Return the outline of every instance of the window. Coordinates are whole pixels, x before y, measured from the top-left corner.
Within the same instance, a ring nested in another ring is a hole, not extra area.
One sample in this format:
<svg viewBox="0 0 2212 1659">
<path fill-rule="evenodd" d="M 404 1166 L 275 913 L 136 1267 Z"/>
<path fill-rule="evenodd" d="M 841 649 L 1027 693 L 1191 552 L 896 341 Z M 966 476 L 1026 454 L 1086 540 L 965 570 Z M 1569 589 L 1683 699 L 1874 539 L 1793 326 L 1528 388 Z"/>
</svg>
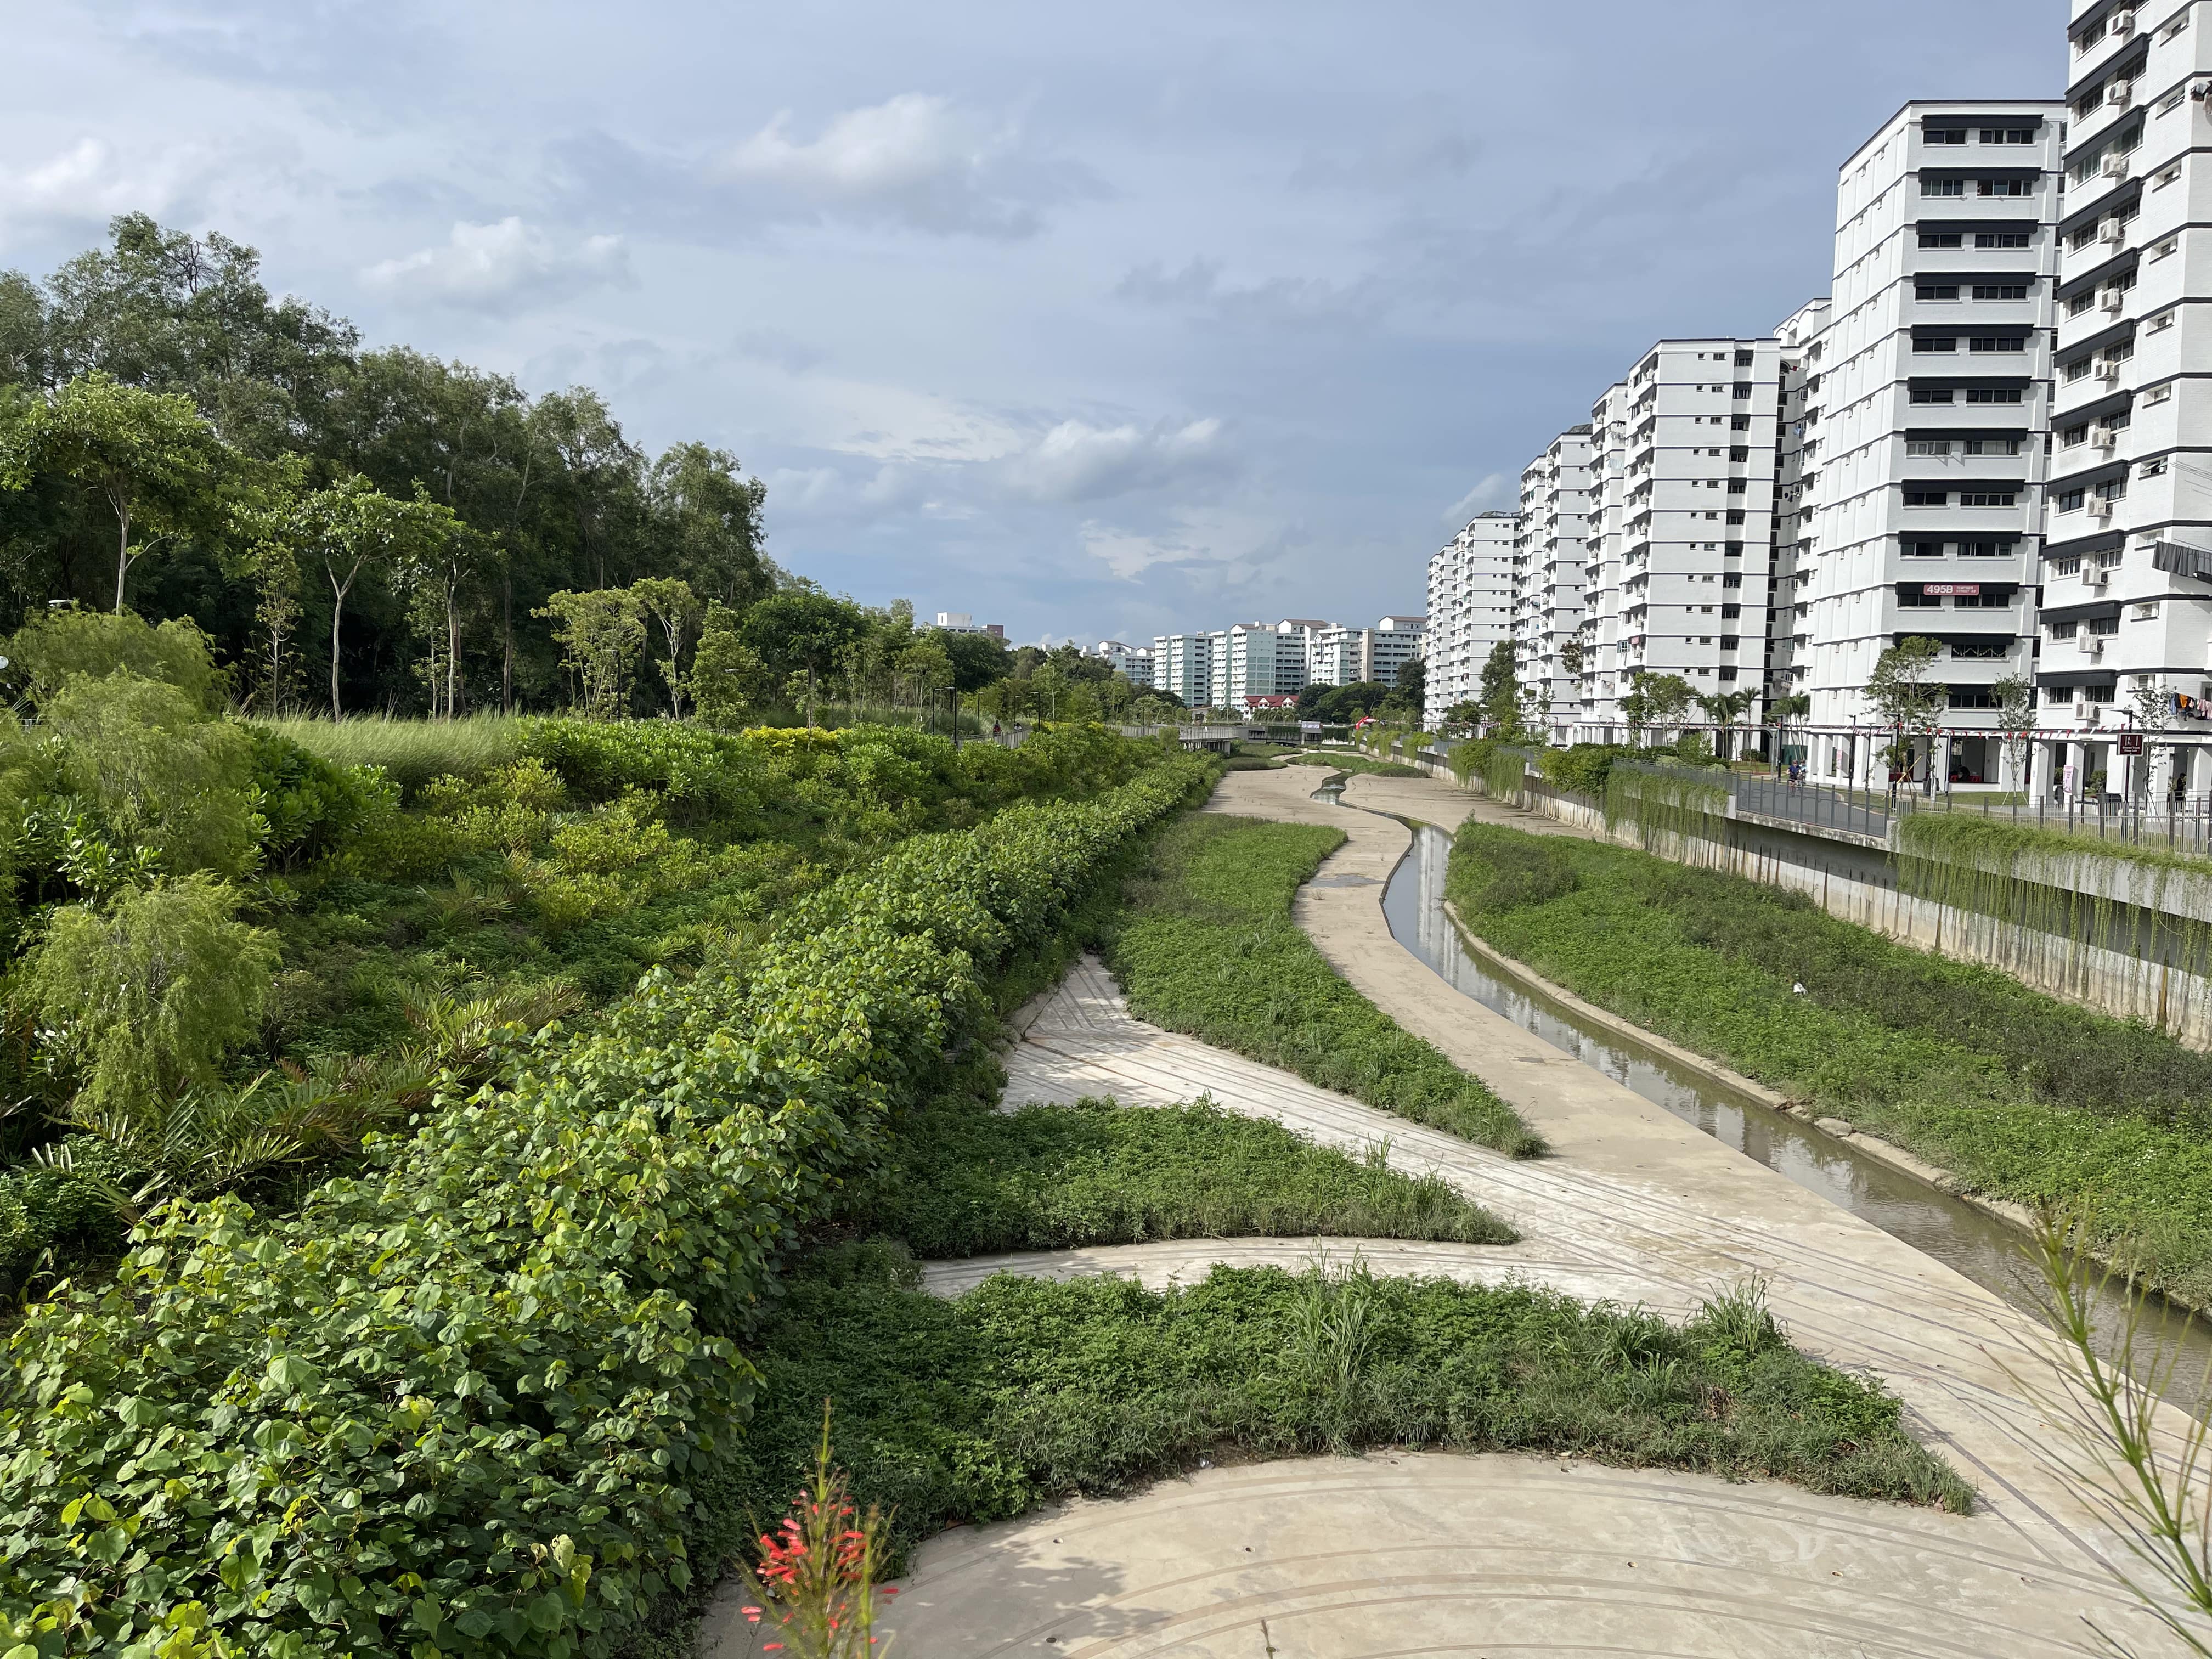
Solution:
<svg viewBox="0 0 2212 1659">
<path fill-rule="evenodd" d="M 1747 479 L 1730 479 L 1728 483 L 1728 494 L 1744 495 L 1747 493 Z"/>
<path fill-rule="evenodd" d="M 2071 620 L 2048 623 L 2048 636 L 2054 641 L 2064 641 L 2075 639 L 2078 630 L 2078 623 Z"/>
<path fill-rule="evenodd" d="M 1949 388 L 1913 386 L 1910 392 L 1910 401 L 1916 404 L 1949 404 L 1954 402 L 1954 392 Z"/>
<path fill-rule="evenodd" d="M 1734 463 L 1747 463 L 1749 452 L 1747 446 L 1735 446 L 1729 448 L 1729 460 Z"/>
<path fill-rule="evenodd" d="M 2018 352 L 2025 349 L 2027 343 L 2024 337 L 2014 335 L 1970 336 L 1969 344 L 1971 351 L 1982 353 L 1996 352 Z"/>
<path fill-rule="evenodd" d="M 2069 318 L 2080 316 L 2092 308 L 2095 305 L 2097 295 L 2094 288 L 2069 297 L 2067 302 L 2067 313 Z"/>
<path fill-rule="evenodd" d="M 1968 490 L 1961 493 L 1960 504 L 1963 507 L 2008 507 L 2016 504 L 2016 490 Z"/>
<path fill-rule="evenodd" d="M 2154 260 L 2163 259 L 2178 251 L 2178 238 L 2170 237 L 2158 244 L 2152 250 L 2151 257 Z"/>
<path fill-rule="evenodd" d="M 2062 371 L 2063 379 L 2069 383 L 2083 379 L 2090 373 L 2094 366 L 2094 360 L 2089 357 L 2081 357 L 2063 365 Z"/>
<path fill-rule="evenodd" d="M 1923 130 L 1924 141 L 1929 144 L 1940 146 L 1963 145 L 1967 143 L 1968 134 L 1966 129 L 1948 129 L 1928 127 Z"/>
<path fill-rule="evenodd" d="M 2087 52 L 2106 38 L 2108 30 L 2109 18 L 2100 18 L 2096 22 L 2085 28 L 2074 42 L 2076 54 Z"/>
<path fill-rule="evenodd" d="M 1741 510 L 1731 510 L 1727 513 L 1725 523 L 1731 526 L 1741 526 L 1746 523 L 1745 513 Z"/>
<path fill-rule="evenodd" d="M 1971 455 L 1999 455 L 2014 456 L 2021 453 L 2021 441 L 2017 439 L 1967 439 L 1962 442 L 1963 453 Z"/>
<path fill-rule="evenodd" d="M 2087 634 L 2093 637 L 2104 637 L 2118 635 L 2120 622 L 2117 617 L 2089 618 L 2087 627 Z"/>
<path fill-rule="evenodd" d="M 1966 402 L 1969 404 L 2021 404 L 2023 400 L 2022 389 L 2015 387 L 1976 387 L 1966 390 Z"/>
<path fill-rule="evenodd" d="M 2004 129 L 1980 129 L 1979 142 L 1984 144 L 2029 144 L 2035 141 L 2036 129 L 2008 128 Z"/>
<path fill-rule="evenodd" d="M 2027 298 L 2027 287 L 2023 283 L 1973 284 L 1972 297 L 1978 301 L 2020 301 Z"/>
<path fill-rule="evenodd" d="M 1923 249 L 1958 249 L 1963 247 L 1963 234 L 1958 232 L 1941 233 L 1923 231 L 1918 234 L 1917 246 Z"/>
<path fill-rule="evenodd" d="M 1907 538 L 1900 542 L 1900 554 L 1906 557 L 1930 558 L 1942 556 L 1946 544 L 1937 540 L 1920 540 Z"/>
<path fill-rule="evenodd" d="M 2116 701 L 2117 692 L 2116 683 L 2108 683 L 2096 685 L 2086 685 L 2081 688 L 2081 699 L 2086 704 L 2110 704 Z"/>
<path fill-rule="evenodd" d="M 2075 556 L 2058 559 L 2052 562 L 2053 574 L 2061 577 L 2078 576 L 2081 567 L 2081 556 Z"/>
<path fill-rule="evenodd" d="M 2075 447 L 2086 441 L 2088 434 L 2088 425 L 2085 422 L 2063 428 L 2059 435 L 2062 447 Z"/>
<path fill-rule="evenodd" d="M 1724 589 L 1741 588 L 1744 580 L 1741 573 L 1729 573 L 1723 576 L 1721 585 Z"/>
<path fill-rule="evenodd" d="M 2174 311 L 2169 310 L 2160 313 L 2150 320 L 2148 325 L 2148 331 L 2160 331 L 2172 326 L 2175 320 Z"/>
<path fill-rule="evenodd" d="M 1724 557 L 1741 557 L 1744 551 L 1744 544 L 1739 541 L 1725 544 Z"/>
<path fill-rule="evenodd" d="M 1976 540 L 1960 543 L 1959 550 L 1962 556 L 1983 557 L 2010 556 L 2018 548 L 2017 538 Z"/>
<path fill-rule="evenodd" d="M 1922 283 L 1916 285 L 1916 299 L 1925 301 L 1956 301 L 1960 296 L 1960 285 L 1956 283 Z"/>
<path fill-rule="evenodd" d="M 2163 385 L 2146 390 L 2141 400 L 2146 404 L 2158 404 L 2168 400 L 2172 395 L 2171 385 Z"/>
<path fill-rule="evenodd" d="M 1747 431 L 1750 428 L 1751 416 L 1746 415 L 1729 416 L 1729 424 L 1732 430 Z M 1712 417 L 1717 424 L 1719 417 Z"/>
<path fill-rule="evenodd" d="M 2032 239 L 2030 232 L 1979 232 L 1975 234 L 1974 246 L 1979 249 L 2025 249 L 2031 246 Z"/>
<path fill-rule="evenodd" d="M 2189 27 L 2190 13 L 2185 8 L 2161 30 L 2159 38 L 2161 41 L 2170 41 L 2179 37 Z"/>
<path fill-rule="evenodd" d="M 1950 453 L 1951 443 L 1945 440 L 1907 440 L 1906 453 L 1908 456 L 1943 456 Z"/>
<path fill-rule="evenodd" d="M 2084 489 L 2078 487 L 2060 492 L 2057 497 L 2057 509 L 2061 514 L 2081 510 L 2085 503 L 2086 493 Z"/>
<path fill-rule="evenodd" d="M 1934 179 L 1923 177 L 1921 182 L 1921 193 L 1923 198 L 1952 198 L 1963 197 L 1966 193 L 1965 180 L 1954 179 Z"/>
<path fill-rule="evenodd" d="M 1740 350 L 1734 355 L 1734 366 L 1738 368 L 1751 367 L 1754 361 L 1753 352 Z"/>
<path fill-rule="evenodd" d="M 2154 176 L 2153 188 L 2163 188 L 2178 181 L 2181 174 L 2181 167 L 2178 162 L 2161 170 Z"/>
<path fill-rule="evenodd" d="M 1917 588 L 1906 587 L 1899 592 L 1897 600 L 1899 606 L 1906 608 L 1942 608 L 1942 599 L 1928 596 Z"/>
<path fill-rule="evenodd" d="M 1747 399 L 1753 396 L 1753 384 L 1747 382 L 1735 382 L 1733 386 L 1733 398 L 1736 399 Z"/>
<path fill-rule="evenodd" d="M 1904 486 L 1903 495 L 1904 505 L 1907 507 L 1946 507 L 1949 501 L 1948 490 L 1909 484 Z"/>
<path fill-rule="evenodd" d="M 2154 621 L 2158 617 L 2160 607 L 2158 602 L 2152 601 L 2136 605 L 2132 613 L 2132 619 L 2138 621 Z"/>
<path fill-rule="evenodd" d="M 1913 349 L 1916 353 L 1953 352 L 1956 350 L 1956 341 L 1954 337 L 1916 336 L 1913 342 Z"/>
<path fill-rule="evenodd" d="M 2033 195 L 2036 180 L 2026 179 L 1985 179 L 1978 180 L 1978 194 L 1984 198 L 1998 197 L 2018 198 Z"/>
</svg>

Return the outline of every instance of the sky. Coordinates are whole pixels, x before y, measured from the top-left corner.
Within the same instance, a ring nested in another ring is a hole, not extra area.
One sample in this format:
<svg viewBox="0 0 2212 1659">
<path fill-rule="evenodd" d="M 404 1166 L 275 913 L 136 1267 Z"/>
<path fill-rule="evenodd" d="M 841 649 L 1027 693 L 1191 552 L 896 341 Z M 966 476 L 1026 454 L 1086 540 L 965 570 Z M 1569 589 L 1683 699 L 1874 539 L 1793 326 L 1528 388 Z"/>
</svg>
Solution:
<svg viewBox="0 0 2212 1659">
<path fill-rule="evenodd" d="M 1022 641 L 1121 640 L 1288 615 L 1364 623 L 1424 607 L 1426 560 L 1473 512 L 1511 505 L 1520 470 L 1657 337 L 1764 333 L 1828 283 L 1837 165 L 1908 98 L 2057 97 L 2065 73 L 2064 0 L 1589 0 L 1565 3 L 483 3 L 0 0 L 9 98 L 0 101 L 0 265 L 43 276 L 125 210 L 252 243 L 270 284 L 352 318 L 372 345 L 398 343 L 512 374 L 532 392 L 588 383 L 649 449 L 696 438 L 731 451 L 767 483 L 768 550 L 785 567 L 866 603 L 969 612 Z"/>
</svg>

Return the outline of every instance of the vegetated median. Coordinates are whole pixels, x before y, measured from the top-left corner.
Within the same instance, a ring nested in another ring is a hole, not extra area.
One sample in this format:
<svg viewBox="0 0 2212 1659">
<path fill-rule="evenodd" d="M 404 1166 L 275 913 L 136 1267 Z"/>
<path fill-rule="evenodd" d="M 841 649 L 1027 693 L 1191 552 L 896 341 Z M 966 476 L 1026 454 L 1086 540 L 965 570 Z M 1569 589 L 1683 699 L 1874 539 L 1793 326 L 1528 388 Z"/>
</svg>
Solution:
<svg viewBox="0 0 2212 1659">
<path fill-rule="evenodd" d="M 1291 917 L 1296 891 L 1346 837 L 1335 829 L 1192 813 L 1174 823 L 1153 844 L 1149 862 L 1128 883 L 1127 910 L 1109 934 L 1107 954 L 1135 1013 L 1158 1024 L 1291 1071 L 1315 1085 L 1516 1156 L 1539 1155 L 1544 1143 L 1503 1100 L 1425 1042 L 1398 1026 L 1339 975 Z"/>
<path fill-rule="evenodd" d="M 1421 768 L 1393 762 L 1387 762 L 1347 751 L 1336 750 L 1317 751 L 1308 750 L 1288 757 L 1285 763 L 1320 767 L 1346 774 L 1398 778 L 1426 776 Z"/>
<path fill-rule="evenodd" d="M 2212 1059 L 2144 1026 L 2102 1016 L 2033 991 L 1999 971 L 1936 957 L 1828 916 L 1804 896 L 1618 847 L 1468 823 L 1455 838 L 1448 890 L 1463 922 L 1494 948 L 1590 1001 L 1953 1172 L 1967 1190 L 2033 1206 L 2047 1200 L 2090 1207 L 2096 1247 L 2155 1287 L 2195 1306 L 2212 1306 Z"/>
</svg>

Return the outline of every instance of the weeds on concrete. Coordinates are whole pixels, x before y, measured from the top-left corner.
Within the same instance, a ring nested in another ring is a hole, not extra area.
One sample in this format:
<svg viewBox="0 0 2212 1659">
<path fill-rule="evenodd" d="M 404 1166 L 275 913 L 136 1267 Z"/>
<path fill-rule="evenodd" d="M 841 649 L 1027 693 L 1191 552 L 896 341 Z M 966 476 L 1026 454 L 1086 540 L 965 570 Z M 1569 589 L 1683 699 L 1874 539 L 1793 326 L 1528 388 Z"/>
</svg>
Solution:
<svg viewBox="0 0 2212 1659">
<path fill-rule="evenodd" d="M 1516 1156 L 1539 1155 L 1544 1145 L 1505 1103 L 1425 1042 L 1399 1027 L 1338 975 L 1290 916 L 1296 890 L 1345 838 L 1337 830 L 1194 814 L 1171 825 L 1152 846 L 1149 861 L 1126 885 L 1127 908 L 1108 936 L 1108 957 L 1139 1017 L 1291 1071 L 1317 1085 Z"/>
</svg>

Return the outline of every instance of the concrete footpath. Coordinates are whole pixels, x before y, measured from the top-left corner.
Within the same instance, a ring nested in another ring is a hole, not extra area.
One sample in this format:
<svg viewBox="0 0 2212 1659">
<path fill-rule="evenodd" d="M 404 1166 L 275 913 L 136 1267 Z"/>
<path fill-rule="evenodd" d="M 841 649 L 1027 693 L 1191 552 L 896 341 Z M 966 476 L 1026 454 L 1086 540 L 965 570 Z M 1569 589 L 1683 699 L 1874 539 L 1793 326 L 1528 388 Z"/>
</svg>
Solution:
<svg viewBox="0 0 2212 1659">
<path fill-rule="evenodd" d="M 2180 1650 L 2133 1610 L 2102 1568 L 2112 1543 L 2087 1523 L 2043 1451 L 2053 1434 L 2007 1372 L 2045 1373 L 2040 1328 L 1960 1275 L 1709 1137 L 1451 989 L 1390 938 L 1379 900 L 1411 834 L 1381 811 L 1454 827 L 1473 810 L 1523 828 L 1564 829 L 1426 780 L 1355 779 L 1343 808 L 1309 799 L 1322 775 L 1297 768 L 1227 775 L 1207 810 L 1338 827 L 1349 838 L 1298 897 L 1296 919 L 1361 993 L 1506 1097 L 1554 1147 L 1553 1158 L 1516 1163 L 1131 1018 L 1103 971 L 1086 963 L 1043 1009 L 1009 1060 L 1008 1104 L 1109 1094 L 1132 1105 L 1210 1094 L 1226 1109 L 1274 1117 L 1319 1141 L 1356 1148 L 1387 1139 L 1394 1167 L 1437 1171 L 1521 1230 L 1522 1243 L 1498 1249 L 1368 1243 L 1376 1271 L 1529 1280 L 1680 1316 L 1705 1295 L 1756 1275 L 1796 1343 L 1840 1368 L 1877 1376 L 1904 1401 L 1914 1431 L 1978 1487 L 1984 1506 L 1973 1517 L 1812 1495 L 1794 1488 L 1532 1457 L 1436 1454 L 1306 1459 L 1204 1470 L 1121 1500 L 1074 1503 L 992 1528 L 957 1528 L 923 1547 L 892 1626 L 906 1659 L 1022 1653 L 1316 1659 L 1400 1653 L 2051 1656 L 2087 1650 L 2087 1614 L 2146 1656 Z M 1200 1277 L 1214 1261 L 1304 1263 L 1316 1242 L 1243 1238 L 933 1264 L 930 1287 L 953 1294 L 991 1269 L 1050 1274 L 1123 1272 L 1154 1283 Z M 746 1653 L 750 1635 L 726 1608 L 709 1622 L 708 1653 Z"/>
</svg>

